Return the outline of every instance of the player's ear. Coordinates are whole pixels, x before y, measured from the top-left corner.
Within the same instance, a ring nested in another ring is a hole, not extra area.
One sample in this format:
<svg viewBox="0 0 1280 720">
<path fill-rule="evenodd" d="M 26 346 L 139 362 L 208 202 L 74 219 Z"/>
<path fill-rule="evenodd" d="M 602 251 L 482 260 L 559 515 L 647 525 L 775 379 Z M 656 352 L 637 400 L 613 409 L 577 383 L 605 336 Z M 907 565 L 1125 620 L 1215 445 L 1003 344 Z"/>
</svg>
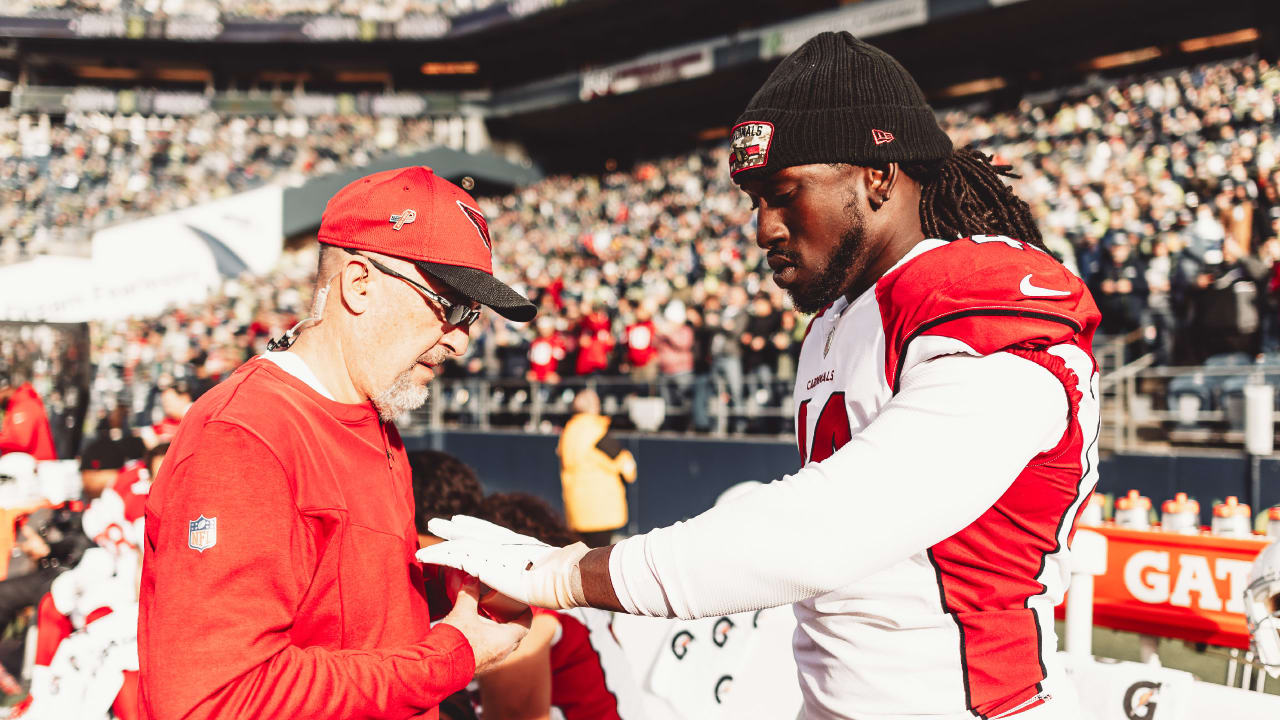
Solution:
<svg viewBox="0 0 1280 720">
<path fill-rule="evenodd" d="M 340 284 L 343 305 L 352 313 L 356 315 L 364 313 L 369 307 L 369 296 L 371 279 L 368 265 L 358 257 L 352 257 L 346 264 L 342 270 Z"/>
<path fill-rule="evenodd" d="M 867 198 L 872 210 L 878 210 L 890 200 L 897 183 L 899 175 L 899 167 L 897 163 L 889 163 L 883 166 L 870 166 L 866 168 Z"/>
</svg>

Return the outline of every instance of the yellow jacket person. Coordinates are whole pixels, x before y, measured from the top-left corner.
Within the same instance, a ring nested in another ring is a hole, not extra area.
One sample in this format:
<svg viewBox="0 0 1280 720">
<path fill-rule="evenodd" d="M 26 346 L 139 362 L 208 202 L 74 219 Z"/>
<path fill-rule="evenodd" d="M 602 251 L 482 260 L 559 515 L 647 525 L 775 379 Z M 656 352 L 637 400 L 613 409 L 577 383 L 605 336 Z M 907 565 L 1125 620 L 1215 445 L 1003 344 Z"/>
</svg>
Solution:
<svg viewBox="0 0 1280 720">
<path fill-rule="evenodd" d="M 561 460 L 563 496 L 566 518 L 570 528 L 583 535 L 588 545 L 595 547 L 609 544 L 614 531 L 626 525 L 628 517 L 624 482 L 634 482 L 637 468 L 634 456 L 609 434 L 610 418 L 600 415 L 600 399 L 594 391 L 587 389 L 579 393 L 574 400 L 575 415 L 567 422 L 556 450 Z"/>
</svg>

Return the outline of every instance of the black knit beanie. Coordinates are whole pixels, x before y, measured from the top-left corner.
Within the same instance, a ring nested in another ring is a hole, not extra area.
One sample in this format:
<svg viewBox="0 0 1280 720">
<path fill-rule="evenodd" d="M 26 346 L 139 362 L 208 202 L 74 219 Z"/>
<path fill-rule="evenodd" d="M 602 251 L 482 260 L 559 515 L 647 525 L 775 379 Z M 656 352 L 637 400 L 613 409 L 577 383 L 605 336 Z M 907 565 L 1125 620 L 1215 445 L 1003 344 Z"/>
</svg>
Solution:
<svg viewBox="0 0 1280 720">
<path fill-rule="evenodd" d="M 730 172 L 735 182 L 766 176 L 786 167 L 807 164 L 844 162 L 857 165 L 874 165 L 892 162 L 942 161 L 952 153 L 952 142 L 939 125 L 920 88 L 902 65 L 889 55 L 843 31 L 817 34 L 783 60 L 753 97 L 731 132 Z"/>
</svg>

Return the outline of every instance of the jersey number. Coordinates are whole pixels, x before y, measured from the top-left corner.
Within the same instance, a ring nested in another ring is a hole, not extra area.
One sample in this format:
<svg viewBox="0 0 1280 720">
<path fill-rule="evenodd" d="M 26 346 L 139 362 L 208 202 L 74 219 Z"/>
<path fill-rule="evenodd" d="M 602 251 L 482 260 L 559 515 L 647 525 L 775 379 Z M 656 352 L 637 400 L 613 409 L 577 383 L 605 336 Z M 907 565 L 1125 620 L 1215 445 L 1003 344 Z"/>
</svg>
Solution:
<svg viewBox="0 0 1280 720">
<path fill-rule="evenodd" d="M 810 461 L 819 462 L 828 458 L 851 439 L 851 431 L 844 399 L 846 394 L 842 391 L 830 395 L 814 427 L 812 447 L 810 451 L 806 434 L 808 426 L 807 417 L 809 400 L 802 401 L 797 416 L 798 443 L 802 467 Z"/>
</svg>

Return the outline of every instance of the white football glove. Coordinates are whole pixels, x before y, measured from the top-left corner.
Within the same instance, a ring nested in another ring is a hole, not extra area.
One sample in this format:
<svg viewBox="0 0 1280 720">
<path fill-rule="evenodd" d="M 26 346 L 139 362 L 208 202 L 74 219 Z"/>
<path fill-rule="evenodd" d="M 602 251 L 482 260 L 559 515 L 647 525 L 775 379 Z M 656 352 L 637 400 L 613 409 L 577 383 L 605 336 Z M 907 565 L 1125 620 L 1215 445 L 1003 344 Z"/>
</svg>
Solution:
<svg viewBox="0 0 1280 720">
<path fill-rule="evenodd" d="M 581 542 L 565 547 L 555 547 L 487 521 L 464 515 L 458 515 L 449 520 L 438 518 L 429 521 L 428 526 L 430 533 L 447 541 L 419 550 L 415 556 L 420 562 L 451 567 L 478 578 L 482 583 L 513 599 L 535 606 L 552 609 L 564 609 L 586 605 L 580 573 L 576 571 L 579 560 L 590 549 Z"/>
</svg>

